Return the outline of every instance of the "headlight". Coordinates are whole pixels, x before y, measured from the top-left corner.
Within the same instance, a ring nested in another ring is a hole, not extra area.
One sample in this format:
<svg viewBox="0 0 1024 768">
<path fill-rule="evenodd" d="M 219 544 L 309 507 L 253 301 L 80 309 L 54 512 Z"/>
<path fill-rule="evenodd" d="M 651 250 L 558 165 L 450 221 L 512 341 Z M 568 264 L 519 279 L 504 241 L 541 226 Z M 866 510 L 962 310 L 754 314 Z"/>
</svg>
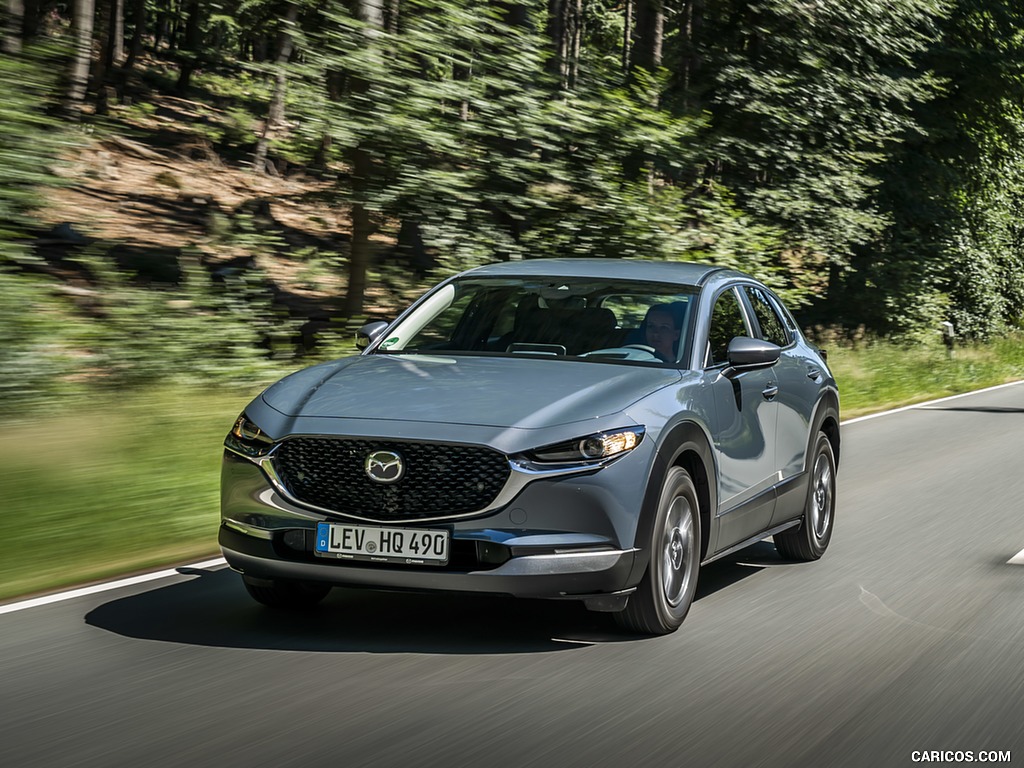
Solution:
<svg viewBox="0 0 1024 768">
<path fill-rule="evenodd" d="M 255 423 L 248 419 L 243 412 L 238 418 L 225 440 L 225 447 L 247 456 L 259 456 L 267 452 L 273 444 L 273 440 L 262 431 Z"/>
<path fill-rule="evenodd" d="M 627 453 L 637 446 L 643 438 L 644 430 L 641 426 L 618 431 L 599 433 L 544 447 L 526 453 L 525 457 L 530 461 L 542 464 L 578 464 L 595 463 Z"/>
</svg>

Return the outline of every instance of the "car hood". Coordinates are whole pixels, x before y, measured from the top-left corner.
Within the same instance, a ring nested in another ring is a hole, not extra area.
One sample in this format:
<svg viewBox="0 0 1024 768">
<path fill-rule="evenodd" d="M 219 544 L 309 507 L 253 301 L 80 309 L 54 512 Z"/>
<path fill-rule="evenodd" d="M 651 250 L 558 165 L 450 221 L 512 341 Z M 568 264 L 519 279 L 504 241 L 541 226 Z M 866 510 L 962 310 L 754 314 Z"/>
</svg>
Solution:
<svg viewBox="0 0 1024 768">
<path fill-rule="evenodd" d="M 644 396 L 681 379 L 679 371 L 673 369 L 566 360 L 409 355 L 372 355 L 352 357 L 300 371 L 269 387 L 262 399 L 272 408 L 290 417 L 341 418 L 443 423 L 499 427 L 540 428 L 597 418 L 619 412 Z"/>
</svg>

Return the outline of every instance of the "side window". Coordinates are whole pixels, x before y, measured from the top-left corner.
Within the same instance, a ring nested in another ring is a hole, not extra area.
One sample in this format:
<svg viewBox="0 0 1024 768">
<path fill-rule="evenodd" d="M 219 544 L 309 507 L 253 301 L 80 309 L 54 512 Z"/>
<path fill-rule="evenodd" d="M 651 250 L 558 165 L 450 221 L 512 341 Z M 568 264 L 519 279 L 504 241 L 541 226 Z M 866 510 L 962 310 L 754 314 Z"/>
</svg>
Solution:
<svg viewBox="0 0 1024 768">
<path fill-rule="evenodd" d="M 709 351 L 707 365 L 714 366 L 728 362 L 728 346 L 733 337 L 749 335 L 744 316 L 736 295 L 733 290 L 729 289 L 718 297 L 712 315 L 709 333 Z"/>
<path fill-rule="evenodd" d="M 782 347 L 787 346 L 790 342 L 790 336 L 782 319 L 764 291 L 752 286 L 745 286 L 744 289 L 760 326 L 763 339 Z"/>
</svg>

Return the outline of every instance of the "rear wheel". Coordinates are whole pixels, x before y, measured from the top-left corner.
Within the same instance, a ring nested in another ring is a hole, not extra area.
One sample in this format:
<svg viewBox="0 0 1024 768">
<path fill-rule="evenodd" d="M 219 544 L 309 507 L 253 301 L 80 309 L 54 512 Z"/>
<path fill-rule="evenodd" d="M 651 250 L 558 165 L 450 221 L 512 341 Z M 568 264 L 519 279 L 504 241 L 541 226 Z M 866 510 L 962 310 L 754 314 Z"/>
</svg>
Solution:
<svg viewBox="0 0 1024 768">
<path fill-rule="evenodd" d="M 301 610 L 311 608 L 324 599 L 331 590 L 331 585 L 325 583 L 287 580 L 275 580 L 249 579 L 243 576 L 243 582 L 247 591 L 252 598 L 261 604 L 271 608 L 282 610 Z"/>
<path fill-rule="evenodd" d="M 669 471 L 664 484 L 650 542 L 650 563 L 637 591 L 630 597 L 624 610 L 614 615 L 619 625 L 632 632 L 655 635 L 668 634 L 678 628 L 688 612 L 696 590 L 700 561 L 700 516 L 696 489 L 690 475 L 682 467 L 673 467 Z"/>
<path fill-rule="evenodd" d="M 833 532 L 836 491 L 836 468 L 834 454 L 830 441 L 823 432 L 819 431 L 812 455 L 811 472 L 802 524 L 797 528 L 786 531 L 773 537 L 776 548 L 780 555 L 788 560 L 811 561 L 819 559 L 828 547 Z"/>
</svg>

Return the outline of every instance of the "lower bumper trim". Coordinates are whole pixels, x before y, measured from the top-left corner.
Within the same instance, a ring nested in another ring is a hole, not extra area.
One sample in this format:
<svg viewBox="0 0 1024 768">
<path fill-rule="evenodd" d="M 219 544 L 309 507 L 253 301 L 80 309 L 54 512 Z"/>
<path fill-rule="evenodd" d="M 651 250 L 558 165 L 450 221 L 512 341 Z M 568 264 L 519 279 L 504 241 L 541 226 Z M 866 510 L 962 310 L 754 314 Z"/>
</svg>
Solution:
<svg viewBox="0 0 1024 768">
<path fill-rule="evenodd" d="M 295 560 L 282 558 L 274 550 L 273 542 L 244 536 L 222 526 L 220 542 L 225 559 L 230 567 L 246 576 L 265 579 L 293 579 L 325 582 L 340 586 L 399 590 L 504 594 L 520 597 L 582 599 L 625 590 L 632 586 L 627 583 L 636 553 L 634 549 L 527 555 L 513 557 L 497 567 L 486 570 L 438 570 L 422 568 L 361 567 L 354 562 Z"/>
</svg>

